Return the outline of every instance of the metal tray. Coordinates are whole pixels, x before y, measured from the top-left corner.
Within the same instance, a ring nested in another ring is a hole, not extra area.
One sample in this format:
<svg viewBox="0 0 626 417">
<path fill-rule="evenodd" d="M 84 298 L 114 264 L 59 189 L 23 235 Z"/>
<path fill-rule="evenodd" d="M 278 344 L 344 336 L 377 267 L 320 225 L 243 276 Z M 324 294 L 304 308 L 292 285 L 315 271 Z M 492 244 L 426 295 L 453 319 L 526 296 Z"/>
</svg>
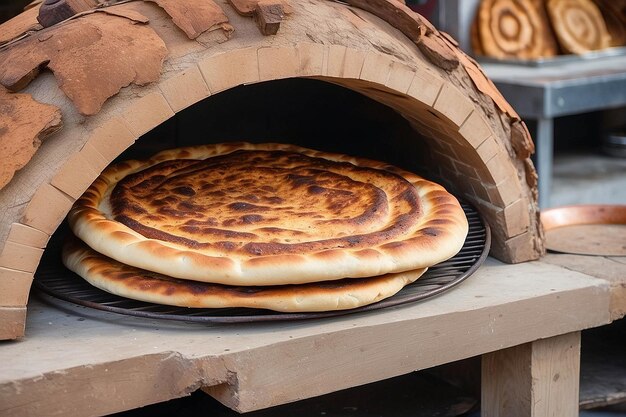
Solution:
<svg viewBox="0 0 626 417">
<path fill-rule="evenodd" d="M 586 255 L 615 256 L 626 256 L 626 205 L 574 205 L 550 209 L 541 212 L 541 220 L 545 230 L 547 249 L 556 252 Z"/>
<path fill-rule="evenodd" d="M 352 313 L 376 310 L 427 299 L 442 293 L 457 285 L 474 273 L 487 257 L 491 242 L 490 230 L 488 224 L 482 220 L 477 211 L 467 203 L 462 203 L 469 225 L 469 232 L 461 251 L 451 259 L 431 267 L 426 273 L 415 282 L 405 287 L 395 295 L 380 302 L 349 310 L 305 313 L 282 313 L 266 310 L 243 308 L 233 308 L 215 309 L 201 308 L 195 309 L 149 303 L 133 300 L 108 293 L 92 286 L 79 276 L 65 268 L 61 261 L 60 248 L 64 235 L 69 232 L 61 228 L 53 237 L 35 274 L 34 288 L 53 298 L 100 310 L 141 317 L 203 323 L 240 323 L 311 319 L 338 316 Z"/>
<path fill-rule="evenodd" d="M 532 67 L 548 67 L 593 60 L 601 58 L 624 56 L 626 55 L 626 47 L 614 47 L 601 50 L 588 52 L 588 53 L 578 55 L 572 54 L 562 55 L 558 55 L 554 57 L 550 57 L 533 59 L 517 59 L 511 58 L 500 59 L 483 56 L 478 56 L 476 57 L 479 63 L 490 63 L 514 65 Z"/>
</svg>

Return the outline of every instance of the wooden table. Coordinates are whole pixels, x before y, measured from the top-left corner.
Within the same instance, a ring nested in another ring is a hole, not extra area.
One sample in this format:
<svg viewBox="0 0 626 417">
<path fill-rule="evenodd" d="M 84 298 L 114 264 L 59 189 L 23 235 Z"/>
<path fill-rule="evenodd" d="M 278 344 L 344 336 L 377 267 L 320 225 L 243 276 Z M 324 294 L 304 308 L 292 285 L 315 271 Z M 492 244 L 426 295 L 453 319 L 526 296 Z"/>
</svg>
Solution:
<svg viewBox="0 0 626 417">
<path fill-rule="evenodd" d="M 54 303 L 33 297 L 29 303 L 26 337 L 18 342 L 5 342 L 0 345 L 0 415 L 22 416 L 27 415 L 102 415 L 183 396 L 201 388 L 231 408 L 244 412 L 307 398 L 483 354 L 483 416 L 574 416 L 578 409 L 580 330 L 609 323 L 626 311 L 626 300 L 611 295 L 626 284 L 626 263 L 614 271 L 614 281 L 593 277 L 556 264 L 563 263 L 551 257 L 546 261 L 507 265 L 489 258 L 479 271 L 454 289 L 429 301 L 373 312 L 347 315 L 330 319 L 264 324 L 226 325 L 203 325 L 141 319 L 97 311 L 60 302 Z"/>
</svg>

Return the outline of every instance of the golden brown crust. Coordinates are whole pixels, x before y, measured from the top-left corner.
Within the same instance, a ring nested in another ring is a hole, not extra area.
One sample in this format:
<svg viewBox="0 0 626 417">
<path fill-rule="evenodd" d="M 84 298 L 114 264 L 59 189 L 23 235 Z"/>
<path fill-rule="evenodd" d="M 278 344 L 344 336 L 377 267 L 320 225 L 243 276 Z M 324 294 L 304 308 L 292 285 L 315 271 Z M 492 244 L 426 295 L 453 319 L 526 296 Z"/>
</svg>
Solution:
<svg viewBox="0 0 626 417">
<path fill-rule="evenodd" d="M 344 310 L 375 303 L 391 296 L 420 277 L 426 269 L 417 270 L 368 278 L 346 279 L 323 283 L 313 283 L 297 285 L 254 287 L 230 286 L 182 280 L 122 264 L 96 252 L 77 239 L 73 238 L 66 242 L 63 249 L 63 261 L 66 266 L 96 287 L 120 296 L 148 302 L 194 308 L 216 308 L 237 307 L 260 308 L 284 312 L 306 312 Z"/>
<path fill-rule="evenodd" d="M 537 59 L 535 58 L 553 56 L 557 53 L 555 43 L 549 28 L 549 24 L 543 11 L 540 6 L 529 0 L 482 0 L 477 16 L 478 22 L 477 32 L 480 42 L 480 50 L 487 56 L 499 58 Z"/>
<path fill-rule="evenodd" d="M 549 0 L 547 4 L 548 13 L 561 48 L 567 53 L 580 54 L 591 51 L 604 49 L 610 47 L 610 37 L 600 11 L 596 5 L 590 0 Z"/>
<path fill-rule="evenodd" d="M 457 200 L 440 186 L 418 176 L 383 163 L 315 151 L 291 145 L 230 143 L 175 149 L 160 153 L 148 161 L 128 161 L 108 168 L 75 204 L 68 217 L 75 234 L 97 251 L 121 262 L 179 278 L 233 285 L 265 285 L 296 284 L 349 277 L 366 277 L 427 267 L 449 258 L 459 251 L 467 233 L 467 221 Z"/>
</svg>

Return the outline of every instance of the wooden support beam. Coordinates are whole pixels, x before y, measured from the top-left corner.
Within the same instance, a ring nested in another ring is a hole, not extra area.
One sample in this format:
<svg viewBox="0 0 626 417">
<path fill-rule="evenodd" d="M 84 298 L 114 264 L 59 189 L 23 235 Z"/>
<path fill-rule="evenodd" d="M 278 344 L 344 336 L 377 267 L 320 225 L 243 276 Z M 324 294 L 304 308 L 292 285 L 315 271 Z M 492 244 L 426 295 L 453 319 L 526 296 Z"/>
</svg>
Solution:
<svg viewBox="0 0 626 417">
<path fill-rule="evenodd" d="M 580 360 L 580 332 L 573 332 L 564 335 L 548 338 L 483 355 L 482 360 L 482 417 L 539 417 L 578 416 Z"/>
</svg>

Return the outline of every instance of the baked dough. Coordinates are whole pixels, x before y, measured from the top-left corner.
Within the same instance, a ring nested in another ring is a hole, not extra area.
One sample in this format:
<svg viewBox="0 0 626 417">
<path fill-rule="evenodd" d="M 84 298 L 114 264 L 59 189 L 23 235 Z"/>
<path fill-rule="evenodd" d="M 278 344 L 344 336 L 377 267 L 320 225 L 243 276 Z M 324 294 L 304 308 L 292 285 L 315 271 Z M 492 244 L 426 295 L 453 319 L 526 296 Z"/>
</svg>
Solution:
<svg viewBox="0 0 626 417">
<path fill-rule="evenodd" d="M 230 285 L 279 285 L 373 276 L 425 268 L 452 257 L 461 249 L 468 231 L 467 219 L 457 200 L 440 185 L 384 163 L 281 144 L 225 143 L 167 150 L 146 161 L 127 161 L 107 168 L 71 209 L 67 219 L 74 233 L 96 251 L 123 263 L 177 278 Z"/>
<path fill-rule="evenodd" d="M 556 42 L 550 28 L 546 14 L 541 1 L 533 0 L 483 0 L 480 4 L 476 17 L 477 23 L 475 27 L 476 36 L 472 46 L 486 56 L 502 59 L 510 58 L 525 59 L 534 59 L 553 56 L 557 54 Z"/>
<path fill-rule="evenodd" d="M 556 35 L 560 45 L 563 50 L 568 53 L 581 54 L 595 50 L 607 49 L 610 45 L 610 37 L 605 22 L 599 9 L 591 0 L 548 0 L 547 5 L 547 9 Z"/>
<path fill-rule="evenodd" d="M 63 250 L 63 261 L 66 266 L 96 287 L 111 293 L 132 299 L 161 304 L 198 308 L 212 308 L 243 307 L 268 309 L 283 312 L 309 312 L 342 310 L 355 308 L 380 301 L 391 296 L 420 277 L 427 269 L 423 269 L 368 278 L 345 279 L 329 282 L 294 285 L 254 287 L 230 286 L 182 280 L 122 264 L 94 251 L 82 242 L 74 238 L 65 243 Z"/>
</svg>

